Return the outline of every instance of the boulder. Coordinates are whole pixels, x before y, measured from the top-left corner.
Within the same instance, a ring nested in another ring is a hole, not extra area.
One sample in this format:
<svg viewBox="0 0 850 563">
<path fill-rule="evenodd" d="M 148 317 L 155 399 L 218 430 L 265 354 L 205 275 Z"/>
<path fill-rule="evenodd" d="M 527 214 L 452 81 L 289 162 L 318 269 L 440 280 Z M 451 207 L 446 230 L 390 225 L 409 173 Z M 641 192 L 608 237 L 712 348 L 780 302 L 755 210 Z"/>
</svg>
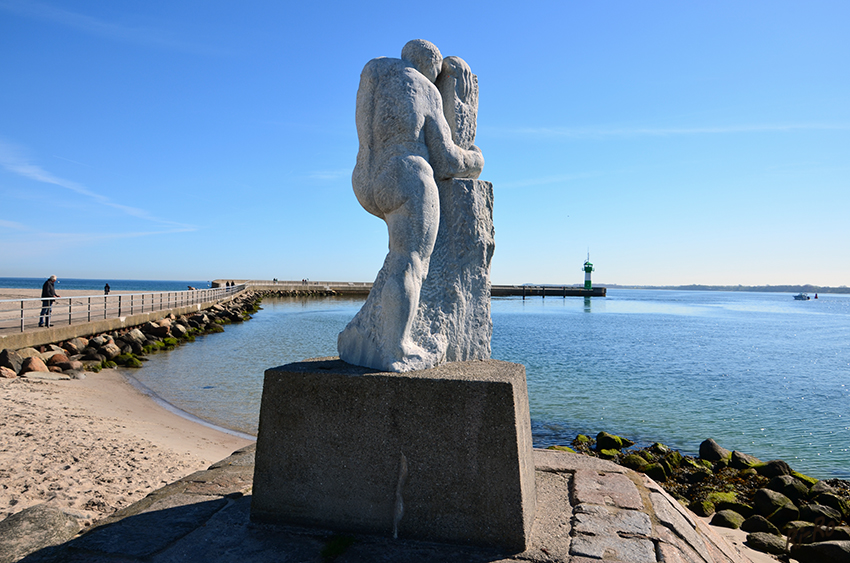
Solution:
<svg viewBox="0 0 850 563">
<path fill-rule="evenodd" d="M 69 370 L 62 372 L 68 376 L 72 379 L 81 380 L 86 378 L 84 371 L 80 370 Z"/>
<path fill-rule="evenodd" d="M 776 555 L 784 554 L 786 550 L 786 541 L 783 537 L 764 532 L 756 532 L 747 534 L 746 545 L 752 549 L 761 552 Z"/>
<path fill-rule="evenodd" d="M 17 372 L 5 366 L 0 366 L 0 378 L 11 379 L 17 377 Z"/>
<path fill-rule="evenodd" d="M 144 333 L 140 330 L 138 328 L 134 328 L 129 332 L 125 335 L 124 340 L 132 345 L 133 342 L 140 343 L 144 342 L 146 338 Z"/>
<path fill-rule="evenodd" d="M 153 335 L 162 338 L 166 337 L 170 334 L 170 330 L 169 326 L 161 326 L 158 324 L 153 322 L 149 322 L 142 326 L 142 330 L 144 333 Z"/>
<path fill-rule="evenodd" d="M 828 506 L 833 508 L 841 513 L 844 519 L 850 519 L 850 504 L 843 498 L 834 493 L 826 492 L 817 495 L 813 497 L 814 502 L 818 504 Z"/>
<path fill-rule="evenodd" d="M 596 446 L 597 450 L 612 449 L 617 450 L 634 445 L 634 442 L 624 438 L 604 432 L 599 432 L 596 438 Z"/>
<path fill-rule="evenodd" d="M 101 347 L 106 344 L 108 340 L 102 335 L 97 335 L 89 340 L 89 346 L 96 348 Z"/>
<path fill-rule="evenodd" d="M 177 323 L 173 323 L 171 327 L 171 333 L 176 337 L 184 337 L 188 333 L 188 329 L 185 325 Z"/>
<path fill-rule="evenodd" d="M 810 489 L 810 496 L 813 498 L 822 493 L 836 494 L 837 490 L 826 482 L 821 480 L 814 484 Z"/>
<path fill-rule="evenodd" d="M 788 537 L 789 543 L 796 544 L 802 544 L 815 543 L 825 541 L 845 541 L 850 540 L 850 528 L 846 527 L 838 527 L 828 526 L 802 521 L 795 521 L 788 524 L 785 528 L 785 532 Z"/>
<path fill-rule="evenodd" d="M 652 479 L 657 482 L 665 482 L 668 478 L 668 474 L 664 466 L 660 463 L 651 463 L 644 468 L 644 473 Z"/>
<path fill-rule="evenodd" d="M 19 349 L 15 352 L 20 355 L 22 359 L 24 359 L 35 356 L 40 356 L 41 352 L 31 347 Z"/>
<path fill-rule="evenodd" d="M 71 355 L 81 353 L 88 345 L 88 340 L 84 338 L 77 337 L 69 340 L 62 344 L 62 347 L 70 353 Z"/>
<path fill-rule="evenodd" d="M 66 362 L 55 364 L 56 368 L 57 366 L 63 372 L 67 372 L 70 370 L 83 370 L 83 363 L 80 361 L 70 361 Z"/>
<path fill-rule="evenodd" d="M 52 366 L 62 363 L 66 363 L 71 360 L 65 354 L 61 353 L 54 353 L 46 362 L 47 367 Z"/>
<path fill-rule="evenodd" d="M 20 372 L 21 367 L 25 357 L 21 355 L 18 351 L 7 349 L 0 351 L 0 366 L 5 367 L 15 372 L 16 374 Z"/>
<path fill-rule="evenodd" d="M 731 510 L 740 514 L 745 518 L 749 518 L 755 514 L 755 510 L 752 506 L 745 503 L 734 501 L 736 502 L 716 502 L 715 505 L 717 511 L 726 510 Z"/>
<path fill-rule="evenodd" d="M 37 356 L 41 359 L 46 363 L 50 360 L 53 356 L 60 355 L 67 358 L 65 349 L 61 349 L 61 351 L 53 350 L 49 350 L 41 353 Z"/>
<path fill-rule="evenodd" d="M 790 522 L 799 518 L 799 510 L 789 498 L 778 492 L 767 489 L 759 489 L 754 496 L 754 501 L 755 507 L 759 514 L 765 517 L 775 525 L 781 527 Z"/>
<path fill-rule="evenodd" d="M 723 448 L 712 439 L 708 439 L 700 444 L 699 451 L 699 457 L 712 462 L 730 458 L 731 453 L 728 449 Z"/>
<path fill-rule="evenodd" d="M 703 517 L 707 517 L 712 515 L 715 511 L 715 505 L 711 502 L 707 500 L 694 500 L 688 505 L 688 509 L 690 510 L 699 516 Z"/>
<path fill-rule="evenodd" d="M 761 515 L 753 515 L 745 520 L 741 525 L 742 530 L 750 533 L 761 532 L 781 536 L 782 534 L 778 528 Z"/>
<path fill-rule="evenodd" d="M 22 374 L 30 372 L 49 372 L 47 365 L 38 356 L 32 356 L 25 359 L 22 364 L 19 374 Z"/>
<path fill-rule="evenodd" d="M 630 454 L 620 459 L 620 464 L 631 469 L 638 471 L 643 471 L 648 464 L 649 466 L 649 462 L 639 455 L 635 454 Z"/>
<path fill-rule="evenodd" d="M 826 538 L 827 541 L 850 541 L 850 526 L 841 526 L 837 527 L 830 529 Z"/>
<path fill-rule="evenodd" d="M 791 475 L 792 470 L 788 464 L 781 460 L 774 460 L 758 465 L 754 467 L 760 475 L 769 478 L 773 478 L 782 475 Z"/>
<path fill-rule="evenodd" d="M 751 468 L 764 462 L 755 457 L 738 451 L 733 451 L 731 455 L 730 466 L 740 470 Z"/>
<path fill-rule="evenodd" d="M 107 360 L 111 360 L 121 354 L 121 349 L 114 342 L 110 342 L 98 349 L 98 354 L 105 357 Z"/>
<path fill-rule="evenodd" d="M 32 553 L 47 547 L 63 543 L 73 538 L 82 528 L 81 522 L 77 517 L 58 508 L 44 504 L 40 504 L 25 509 L 8 517 L 0 523 L 0 563 L 11 563 L 19 560 Z"/>
<path fill-rule="evenodd" d="M 84 359 L 88 359 L 92 355 L 97 354 L 97 348 L 92 346 L 88 346 L 83 350 L 82 354 L 82 358 Z"/>
<path fill-rule="evenodd" d="M 818 504 L 808 504 L 800 507 L 799 518 L 804 521 L 816 523 L 820 522 L 828 526 L 834 526 L 840 523 L 842 519 L 841 513 L 834 508 Z"/>
<path fill-rule="evenodd" d="M 671 449 L 667 446 L 659 442 L 655 442 L 650 446 L 649 450 L 654 454 L 662 456 L 665 456 L 671 452 Z"/>
<path fill-rule="evenodd" d="M 209 324 L 210 321 L 209 316 L 203 313 L 198 313 L 194 315 L 190 318 L 190 319 L 202 325 L 207 324 Z"/>
<path fill-rule="evenodd" d="M 50 365 L 52 366 L 48 366 L 48 368 L 49 372 L 54 373 L 62 373 L 63 371 L 61 368 L 55 365 Z"/>
<path fill-rule="evenodd" d="M 850 541 L 827 541 L 809 544 L 793 544 L 791 550 L 791 556 L 800 563 L 847 563 L 850 559 Z"/>
<path fill-rule="evenodd" d="M 710 523 L 711 525 L 734 529 L 739 529 L 745 519 L 742 515 L 732 510 L 727 509 L 721 510 L 715 513 Z"/>
<path fill-rule="evenodd" d="M 802 499 L 806 498 L 809 492 L 809 488 L 800 480 L 790 475 L 779 475 L 770 481 L 767 488 L 782 493 L 796 503 Z"/>
</svg>

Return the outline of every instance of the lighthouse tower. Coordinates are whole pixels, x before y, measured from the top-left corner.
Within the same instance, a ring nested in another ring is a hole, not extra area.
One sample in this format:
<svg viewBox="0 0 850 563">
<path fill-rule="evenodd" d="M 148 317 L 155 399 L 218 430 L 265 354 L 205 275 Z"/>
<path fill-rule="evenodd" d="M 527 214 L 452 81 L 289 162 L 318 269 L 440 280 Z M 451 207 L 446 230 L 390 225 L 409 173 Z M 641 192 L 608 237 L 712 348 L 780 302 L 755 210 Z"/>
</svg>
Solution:
<svg viewBox="0 0 850 563">
<path fill-rule="evenodd" d="M 584 289 L 588 291 L 592 289 L 591 280 L 591 274 L 594 270 L 593 266 L 589 258 L 589 251 L 587 259 L 583 265 L 583 271 L 585 272 L 585 276 Z"/>
</svg>

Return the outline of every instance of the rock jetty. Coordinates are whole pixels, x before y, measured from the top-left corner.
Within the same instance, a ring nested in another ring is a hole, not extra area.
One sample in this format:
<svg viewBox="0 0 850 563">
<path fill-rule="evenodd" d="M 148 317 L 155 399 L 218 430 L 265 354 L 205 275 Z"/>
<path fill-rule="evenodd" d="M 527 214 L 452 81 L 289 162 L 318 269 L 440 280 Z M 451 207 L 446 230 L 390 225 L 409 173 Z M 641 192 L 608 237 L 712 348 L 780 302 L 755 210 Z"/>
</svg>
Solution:
<svg viewBox="0 0 850 563">
<path fill-rule="evenodd" d="M 159 321 L 90 336 L 86 338 L 80 337 L 35 348 L 7 349 L 0 351 L 0 377 L 5 378 L 51 379 L 56 380 L 85 378 L 85 371 L 97 372 L 102 369 L 120 366 L 137 368 L 142 367 L 146 355 L 161 350 L 170 350 L 182 343 L 193 341 L 196 336 L 224 331 L 222 325 L 246 321 L 259 309 L 261 300 L 268 292 L 247 292 L 224 304 L 217 304 L 205 310 L 189 315 L 169 315 Z"/>
<path fill-rule="evenodd" d="M 681 503 L 699 516 L 710 517 L 712 525 L 743 530 L 748 533 L 746 544 L 755 550 L 782 557 L 790 557 L 802 563 L 850 562 L 850 482 L 838 479 L 818 480 L 793 470 L 786 462 L 779 460 L 763 461 L 745 453 L 727 450 L 710 438 L 702 442 L 697 457 L 688 456 L 657 442 L 646 448 L 633 448 L 635 442 L 602 431 L 594 438 L 581 434 L 571 443 L 571 447 L 550 445 L 550 449 L 567 450 L 609 460 L 649 476 Z"/>
</svg>

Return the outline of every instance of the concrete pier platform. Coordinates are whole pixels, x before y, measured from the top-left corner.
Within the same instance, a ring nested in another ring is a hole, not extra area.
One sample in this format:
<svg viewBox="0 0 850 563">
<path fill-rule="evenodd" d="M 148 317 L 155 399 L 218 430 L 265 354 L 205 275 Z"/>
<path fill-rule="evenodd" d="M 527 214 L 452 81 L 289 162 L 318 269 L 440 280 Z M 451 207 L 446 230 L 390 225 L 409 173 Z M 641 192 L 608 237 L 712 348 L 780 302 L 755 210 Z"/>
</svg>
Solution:
<svg viewBox="0 0 850 563">
<path fill-rule="evenodd" d="M 566 452 L 534 450 L 537 509 L 529 548 L 520 554 L 488 547 L 475 547 L 409 540 L 393 540 L 389 535 L 341 534 L 322 529 L 251 523 L 250 513 L 254 452 L 253 445 L 210 467 L 154 492 L 146 498 L 100 522 L 81 536 L 61 545 L 36 551 L 22 560 L 28 563 L 115 563 L 174 563 L 276 562 L 407 563 L 521 563 L 606 563 L 749 563 L 753 561 L 674 500 L 648 477 L 607 461 Z"/>
</svg>

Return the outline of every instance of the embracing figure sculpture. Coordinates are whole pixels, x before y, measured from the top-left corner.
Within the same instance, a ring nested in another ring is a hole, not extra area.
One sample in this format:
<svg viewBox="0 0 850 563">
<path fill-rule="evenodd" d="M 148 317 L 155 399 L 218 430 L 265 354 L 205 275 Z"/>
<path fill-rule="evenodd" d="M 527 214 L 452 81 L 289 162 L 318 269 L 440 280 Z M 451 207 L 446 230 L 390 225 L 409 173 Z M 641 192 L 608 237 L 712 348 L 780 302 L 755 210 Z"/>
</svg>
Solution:
<svg viewBox="0 0 850 563">
<path fill-rule="evenodd" d="M 399 372 L 429 368 L 444 362 L 451 337 L 439 328 L 436 311 L 441 306 L 432 304 L 425 313 L 419 296 L 427 277 L 441 222 L 441 183 L 456 178 L 478 178 L 484 163 L 481 152 L 474 144 L 478 96 L 477 79 L 463 60 L 456 57 L 443 58 L 436 46 L 425 40 L 412 40 L 403 47 L 401 59 L 381 57 L 369 61 L 362 70 L 356 105 L 356 123 L 360 148 L 352 178 L 355 195 L 364 209 L 388 223 L 389 251 L 364 307 L 338 337 L 340 358 L 349 363 L 387 371 Z M 489 255 L 485 266 L 489 285 Z M 489 293 L 486 314 L 489 323 Z M 489 358 L 489 331 L 486 351 Z"/>
</svg>

